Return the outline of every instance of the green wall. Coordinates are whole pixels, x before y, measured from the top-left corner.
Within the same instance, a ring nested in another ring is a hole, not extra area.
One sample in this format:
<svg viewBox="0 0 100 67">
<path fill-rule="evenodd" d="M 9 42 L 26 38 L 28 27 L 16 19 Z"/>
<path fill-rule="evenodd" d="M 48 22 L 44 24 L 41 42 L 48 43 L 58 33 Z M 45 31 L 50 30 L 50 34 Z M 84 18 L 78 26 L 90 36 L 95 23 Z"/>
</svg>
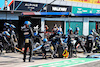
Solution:
<svg viewBox="0 0 100 67">
<path fill-rule="evenodd" d="M 70 23 L 70 27 L 73 29 L 73 33 L 75 31 L 76 27 L 79 27 L 80 31 L 79 29 L 79 35 L 82 35 L 83 33 L 83 22 L 70 22 L 66 22 L 66 33 L 69 28 L 69 23 Z"/>
<path fill-rule="evenodd" d="M 94 22 L 89 22 L 89 33 L 92 29 L 96 29 L 96 23 Z"/>
<path fill-rule="evenodd" d="M 72 13 L 74 14 L 78 14 L 76 13 L 81 14 L 94 13 L 100 13 L 100 9 L 89 8 L 81 7 L 77 7 L 73 6 L 72 9 Z"/>
</svg>

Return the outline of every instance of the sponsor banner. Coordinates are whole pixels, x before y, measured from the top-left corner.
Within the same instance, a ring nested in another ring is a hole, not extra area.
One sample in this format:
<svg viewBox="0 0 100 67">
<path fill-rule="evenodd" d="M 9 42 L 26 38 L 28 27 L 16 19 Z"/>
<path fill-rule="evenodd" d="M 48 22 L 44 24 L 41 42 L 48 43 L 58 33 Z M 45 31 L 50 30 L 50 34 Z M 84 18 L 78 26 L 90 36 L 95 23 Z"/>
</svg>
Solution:
<svg viewBox="0 0 100 67">
<path fill-rule="evenodd" d="M 100 9 L 92 9 L 92 13 L 100 13 Z"/>
<path fill-rule="evenodd" d="M 72 13 L 75 14 L 82 14 L 95 13 L 100 13 L 100 9 L 95 9 L 82 7 L 72 7 Z"/>
<path fill-rule="evenodd" d="M 47 7 L 47 11 L 50 12 L 71 12 L 71 6 L 66 6 L 54 5 L 48 5 Z"/>
<path fill-rule="evenodd" d="M 72 7 L 72 13 L 74 14 L 81 13 L 79 14 L 86 13 L 92 13 L 91 8 L 87 8 L 79 7 Z"/>
<path fill-rule="evenodd" d="M 93 0 L 93 4 L 96 4 L 100 5 L 100 0 Z"/>
<path fill-rule="evenodd" d="M 71 1 L 80 2 L 87 3 L 98 4 L 100 5 L 100 0 L 64 0 L 67 1 Z"/>
<path fill-rule="evenodd" d="M 3 10 L 5 5 L 5 0 L 0 0 L 0 10 Z M 7 3 L 8 6 L 10 6 L 10 5 L 13 0 L 8 0 Z"/>
<path fill-rule="evenodd" d="M 92 0 L 73 0 L 71 1 L 81 2 L 88 3 L 92 3 L 94 1 Z"/>
<path fill-rule="evenodd" d="M 39 3 L 35 3 L 27 2 L 19 1 L 15 1 L 15 6 L 14 10 L 18 10 L 27 11 L 32 11 L 39 12 L 41 9 L 45 4 Z M 42 12 L 45 12 L 47 9 L 45 6 L 42 10 Z M 13 4 L 10 6 L 11 10 L 13 10 Z"/>
<path fill-rule="evenodd" d="M 47 5 L 42 3 L 38 3 L 28 2 L 19 1 L 15 1 L 15 6 L 14 10 L 19 10 L 28 11 L 41 12 L 71 12 L 71 8 L 72 10 L 71 6 L 67 6 L 55 5 Z M 13 3 L 10 7 L 11 10 L 13 10 Z M 42 9 L 41 10 L 41 8 L 42 8 Z"/>
</svg>

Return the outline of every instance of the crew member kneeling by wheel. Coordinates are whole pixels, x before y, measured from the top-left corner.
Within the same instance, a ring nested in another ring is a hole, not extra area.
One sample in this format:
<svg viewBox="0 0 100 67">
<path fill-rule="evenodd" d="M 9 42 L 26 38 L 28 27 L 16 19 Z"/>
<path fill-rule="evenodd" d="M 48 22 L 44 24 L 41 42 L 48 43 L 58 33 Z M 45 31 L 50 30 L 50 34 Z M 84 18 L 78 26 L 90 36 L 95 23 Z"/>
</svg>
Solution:
<svg viewBox="0 0 100 67">
<path fill-rule="evenodd" d="M 22 29 L 24 36 L 25 41 L 25 45 L 24 48 L 25 48 L 24 52 L 24 56 L 23 60 L 25 63 L 26 57 L 27 47 L 29 47 L 30 51 L 29 55 L 30 55 L 29 59 L 29 63 L 31 60 L 32 54 L 32 50 L 31 39 L 32 35 L 33 37 L 32 32 L 32 28 L 29 26 L 31 26 L 31 22 L 29 21 L 25 21 L 24 24 L 25 25 Z"/>
<path fill-rule="evenodd" d="M 47 39 L 45 37 L 43 40 L 44 43 L 41 49 L 42 49 L 42 53 L 43 59 L 45 57 L 46 60 L 47 56 L 46 58 L 46 53 L 45 46 L 44 48 L 46 41 L 47 43 Z"/>
</svg>

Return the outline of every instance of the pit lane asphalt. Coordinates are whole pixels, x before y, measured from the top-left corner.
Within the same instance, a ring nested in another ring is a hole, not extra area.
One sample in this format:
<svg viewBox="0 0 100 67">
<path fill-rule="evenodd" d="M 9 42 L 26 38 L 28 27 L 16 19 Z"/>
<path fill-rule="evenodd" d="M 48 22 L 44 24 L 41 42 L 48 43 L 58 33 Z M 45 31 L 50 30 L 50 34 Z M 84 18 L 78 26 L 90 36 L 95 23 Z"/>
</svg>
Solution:
<svg viewBox="0 0 100 67">
<path fill-rule="evenodd" d="M 27 58 L 26 62 L 23 62 L 22 58 L 23 60 L 23 54 L 19 53 L 5 53 L 1 55 L 0 56 L 0 67 L 26 67 L 35 65 L 45 63 L 53 62 L 65 60 L 67 59 L 63 58 L 57 58 L 52 59 L 50 58 L 46 59 L 42 59 L 41 60 L 42 56 L 32 56 L 32 62 L 28 62 L 28 55 Z M 73 67 L 100 67 L 100 60 L 98 61 L 92 62 L 78 65 L 72 66 Z M 85 55 L 82 53 L 78 53 L 77 56 L 80 57 L 85 57 L 89 54 L 85 54 Z M 90 55 L 96 55 L 92 53 L 91 53 Z"/>
</svg>

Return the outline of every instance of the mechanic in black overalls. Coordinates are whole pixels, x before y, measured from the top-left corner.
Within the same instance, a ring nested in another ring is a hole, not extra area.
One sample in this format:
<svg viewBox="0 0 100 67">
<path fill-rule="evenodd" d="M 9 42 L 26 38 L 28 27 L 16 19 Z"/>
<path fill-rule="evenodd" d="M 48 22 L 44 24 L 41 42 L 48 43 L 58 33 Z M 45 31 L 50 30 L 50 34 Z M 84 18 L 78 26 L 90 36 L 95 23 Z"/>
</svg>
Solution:
<svg viewBox="0 0 100 67">
<path fill-rule="evenodd" d="M 84 47 L 83 47 L 81 43 L 81 38 L 80 40 L 78 33 L 79 35 L 79 27 L 76 27 L 76 31 L 74 32 L 75 36 L 76 43 L 75 44 L 75 51 L 78 44 L 79 44 L 83 50 L 85 55 L 86 51 Z M 75 52 L 76 54 L 76 51 Z"/>
<path fill-rule="evenodd" d="M 87 36 L 87 52 L 90 53 L 91 53 L 93 45 L 94 37 L 93 36 L 93 32 L 90 32 L 90 35 Z"/>
<path fill-rule="evenodd" d="M 4 45 L 6 52 L 6 53 L 10 52 L 11 47 L 10 40 L 10 33 L 9 35 L 8 31 L 5 31 L 2 33 L 3 37 L 3 45 L 5 42 L 5 47 Z"/>
<path fill-rule="evenodd" d="M 50 43 L 53 45 L 54 49 L 54 57 L 58 57 L 56 56 L 57 50 L 57 45 L 56 44 L 58 40 L 56 36 L 57 36 L 57 31 L 58 29 L 57 24 L 54 24 L 54 28 L 52 29 L 53 33 L 49 38 L 49 40 L 53 41 Z"/>
<path fill-rule="evenodd" d="M 30 62 L 31 62 L 32 52 L 32 48 L 31 37 L 33 37 L 33 32 L 31 27 L 29 26 L 31 26 L 31 22 L 29 21 L 25 21 L 24 24 L 25 26 L 20 28 L 23 28 L 21 30 L 23 31 L 25 43 L 24 49 L 25 47 L 24 54 L 23 62 L 25 62 L 26 58 L 27 47 L 28 48 L 29 46 L 30 51 L 29 56 L 30 54 L 29 61 Z"/>
<path fill-rule="evenodd" d="M 10 35 L 9 31 L 8 33 L 10 24 L 5 22 L 4 24 L 3 33 L 2 31 L 3 40 L 3 44 L 4 48 L 6 51 L 6 53 L 10 52 L 11 45 L 10 42 Z"/>
<path fill-rule="evenodd" d="M 50 40 L 52 41 L 51 44 L 53 45 L 54 49 L 54 57 L 58 57 L 56 56 L 57 50 L 57 43 L 61 44 L 60 36 L 59 33 L 54 33 L 54 34 L 50 36 Z"/>
<path fill-rule="evenodd" d="M 73 45 L 72 41 L 75 40 L 75 34 L 74 36 L 72 28 L 69 28 L 69 32 L 68 39 L 68 46 L 69 58 L 72 58 L 73 56 Z"/>
<path fill-rule="evenodd" d="M 11 37 L 10 40 L 12 49 L 13 50 L 11 51 L 16 53 L 16 51 L 15 47 L 17 47 L 17 43 L 18 45 L 17 40 L 16 34 L 14 29 L 17 28 L 12 24 L 10 24 L 9 27 L 8 32 L 9 32 L 11 36 L 9 37 Z"/>
</svg>

